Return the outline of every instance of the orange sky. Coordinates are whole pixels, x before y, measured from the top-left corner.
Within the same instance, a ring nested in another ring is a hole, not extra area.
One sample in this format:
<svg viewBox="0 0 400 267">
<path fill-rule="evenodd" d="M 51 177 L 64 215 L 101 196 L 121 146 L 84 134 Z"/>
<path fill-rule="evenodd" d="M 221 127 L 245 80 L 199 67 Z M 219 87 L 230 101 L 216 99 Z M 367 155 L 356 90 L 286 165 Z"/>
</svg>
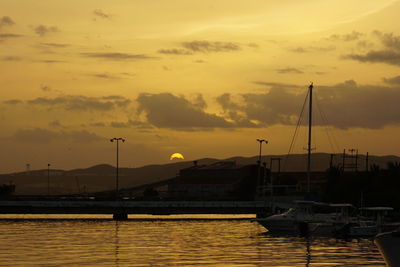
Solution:
<svg viewBox="0 0 400 267">
<path fill-rule="evenodd" d="M 315 83 L 315 146 L 317 152 L 340 152 L 344 148 L 358 148 L 361 153 L 400 155 L 397 138 L 399 134 L 400 90 L 400 27 L 396 22 L 400 9 L 400 1 L 355 0 L 251 1 L 189 1 L 183 0 L 159 1 L 57 1 L 1 0 L 0 5 L 0 117 L 1 173 L 24 170 L 27 163 L 34 169 L 46 168 L 49 162 L 55 168 L 70 169 L 102 163 L 114 164 L 115 144 L 108 142 L 111 137 L 124 137 L 127 141 L 121 145 L 120 166 L 131 167 L 168 162 L 172 153 L 179 152 L 188 160 L 209 157 L 252 156 L 258 153 L 256 138 L 269 139 L 264 154 L 285 154 L 288 149 L 309 82 Z M 304 152 L 306 138 L 303 131 L 298 138 L 294 152 Z"/>
</svg>

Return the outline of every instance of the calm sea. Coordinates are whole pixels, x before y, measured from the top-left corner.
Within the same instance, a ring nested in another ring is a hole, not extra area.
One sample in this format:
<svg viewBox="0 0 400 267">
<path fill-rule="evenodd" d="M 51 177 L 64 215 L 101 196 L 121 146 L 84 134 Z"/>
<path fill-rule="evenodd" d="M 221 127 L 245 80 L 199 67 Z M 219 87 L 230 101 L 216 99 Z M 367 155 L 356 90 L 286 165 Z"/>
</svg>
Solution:
<svg viewBox="0 0 400 267">
<path fill-rule="evenodd" d="M 345 266 L 386 266 L 371 239 L 356 239 L 348 241 L 329 238 L 315 238 L 310 240 L 296 237 L 278 237 L 268 235 L 263 227 L 247 220 L 131 220 L 118 222 L 108 219 L 67 219 L 55 216 L 34 219 L 21 216 L 17 219 L 0 219 L 0 266 L 61 266 L 65 265 L 86 266 L 187 266 L 191 265 L 206 266 Z"/>
</svg>

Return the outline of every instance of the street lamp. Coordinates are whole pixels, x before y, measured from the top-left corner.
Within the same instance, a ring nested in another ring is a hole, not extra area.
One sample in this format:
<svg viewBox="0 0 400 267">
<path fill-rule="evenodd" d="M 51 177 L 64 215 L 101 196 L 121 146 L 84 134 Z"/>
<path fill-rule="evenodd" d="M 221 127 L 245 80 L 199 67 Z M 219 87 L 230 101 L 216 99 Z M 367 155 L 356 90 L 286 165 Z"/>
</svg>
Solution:
<svg viewBox="0 0 400 267">
<path fill-rule="evenodd" d="M 261 160 L 262 148 L 262 144 L 264 141 L 266 145 L 268 142 L 267 140 L 263 139 L 256 139 L 256 141 L 258 141 L 260 145 L 259 147 L 259 151 L 258 166 L 258 175 L 257 179 L 258 179 L 257 183 L 258 185 L 260 184 L 261 168 Z"/>
<path fill-rule="evenodd" d="M 125 142 L 125 139 L 121 138 L 117 138 L 115 137 L 109 140 L 112 142 L 116 141 L 116 174 L 116 198 L 118 198 L 119 188 L 119 179 L 118 175 L 119 161 L 119 141 Z"/>
<path fill-rule="evenodd" d="M 260 143 L 259 150 L 259 156 L 258 163 L 260 166 L 261 162 L 261 158 L 262 148 L 262 144 L 264 141 L 267 145 L 268 143 L 268 141 L 264 139 L 255 139 Z"/>
</svg>

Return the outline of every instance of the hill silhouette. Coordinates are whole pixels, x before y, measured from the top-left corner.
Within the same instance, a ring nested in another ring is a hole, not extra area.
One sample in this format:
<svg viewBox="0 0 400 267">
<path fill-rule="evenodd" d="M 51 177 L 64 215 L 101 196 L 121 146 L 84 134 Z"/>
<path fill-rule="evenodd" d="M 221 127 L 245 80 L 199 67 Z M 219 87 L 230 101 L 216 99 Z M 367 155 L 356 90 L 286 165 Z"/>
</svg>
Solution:
<svg viewBox="0 0 400 267">
<path fill-rule="evenodd" d="M 107 164 L 100 164 L 84 169 L 62 170 L 50 170 L 50 194 L 71 194 L 111 190 L 115 188 L 115 167 Z M 156 165 L 148 165 L 136 168 L 119 168 L 120 181 L 120 188 L 130 187 L 153 182 L 177 176 L 180 169 L 186 168 L 193 165 L 193 161 L 179 161 L 171 163 Z M 0 175 L 0 184 L 7 184 L 11 182 L 16 185 L 16 194 L 47 194 L 47 169 L 32 171 Z M 269 168 L 271 157 L 278 157 L 282 158 L 281 165 L 281 171 L 306 171 L 307 154 L 295 154 L 288 157 L 285 155 L 271 155 L 262 157 L 262 162 L 266 162 Z M 197 164 L 202 165 L 208 165 L 220 161 L 234 161 L 238 164 L 255 164 L 259 156 L 247 157 L 236 156 L 225 159 L 205 158 L 197 160 Z M 312 171 L 324 171 L 330 166 L 331 155 L 326 153 L 316 153 L 312 155 Z M 400 162 L 400 157 L 394 156 L 369 156 L 369 165 L 374 164 L 384 168 L 388 162 Z M 362 171 L 366 169 L 365 155 L 359 155 L 358 162 L 358 170 Z M 337 154 L 333 158 L 332 165 L 340 165 L 342 162 L 342 156 Z M 275 163 L 272 168 L 273 173 L 277 171 L 277 166 Z"/>
</svg>

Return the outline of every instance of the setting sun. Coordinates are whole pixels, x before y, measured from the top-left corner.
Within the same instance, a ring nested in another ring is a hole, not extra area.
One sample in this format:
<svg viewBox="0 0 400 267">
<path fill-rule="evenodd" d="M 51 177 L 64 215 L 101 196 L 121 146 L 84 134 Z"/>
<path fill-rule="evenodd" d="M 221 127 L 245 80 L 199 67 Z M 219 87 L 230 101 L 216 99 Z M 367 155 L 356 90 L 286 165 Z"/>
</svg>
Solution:
<svg viewBox="0 0 400 267">
<path fill-rule="evenodd" d="M 180 153 L 174 153 L 170 156 L 170 160 L 179 159 L 184 159 L 184 156 Z"/>
</svg>

